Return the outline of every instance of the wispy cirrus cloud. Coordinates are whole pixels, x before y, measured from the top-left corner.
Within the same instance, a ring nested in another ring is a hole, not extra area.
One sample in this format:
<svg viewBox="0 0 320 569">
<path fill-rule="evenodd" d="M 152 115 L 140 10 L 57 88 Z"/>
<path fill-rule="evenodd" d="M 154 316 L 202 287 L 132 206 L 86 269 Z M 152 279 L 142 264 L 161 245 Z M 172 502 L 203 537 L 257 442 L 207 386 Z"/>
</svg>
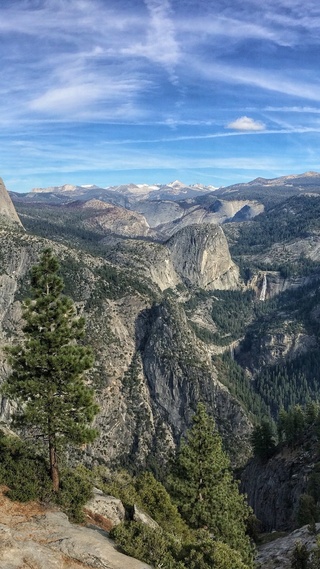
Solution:
<svg viewBox="0 0 320 569">
<path fill-rule="evenodd" d="M 303 80 L 303 69 L 300 74 L 296 68 L 296 74 L 300 79 L 292 78 L 283 71 L 281 74 L 276 71 L 271 72 L 268 70 L 239 66 L 217 63 L 206 64 L 194 60 L 193 64 L 198 73 L 207 80 L 216 81 L 222 81 L 226 83 L 237 85 L 238 84 L 250 85 L 263 90 L 279 92 L 294 97 L 308 99 L 316 101 L 320 101 L 320 84 L 317 79 L 311 80 Z"/>
<path fill-rule="evenodd" d="M 150 19 L 146 23 L 146 34 L 144 39 L 125 47 L 120 50 L 122 54 L 133 57 L 143 57 L 154 63 L 161 65 L 168 73 L 172 82 L 176 84 L 178 81 L 176 73 L 176 66 L 180 57 L 180 50 L 175 31 L 175 24 L 172 15 L 171 6 L 169 0 L 143 0 L 149 13 Z"/>
<path fill-rule="evenodd" d="M 320 114 L 320 108 L 316 107 L 304 106 L 283 106 L 279 107 L 270 105 L 265 108 L 265 111 L 269 111 L 279 113 L 293 113 L 314 114 Z"/>
<path fill-rule="evenodd" d="M 147 0 L 138 10 L 120 2 L 114 5 L 97 0 L 71 0 L 67 4 L 58 0 L 27 2 L 21 1 L 14 4 L 8 3 L 4 12 L 5 17 L 0 19 L 0 34 L 7 38 L 6 48 L 3 53 L 2 62 L 7 79 L 5 96 L 11 103 L 8 116 L 13 120 L 22 120 L 32 113 L 54 116 L 59 120 L 111 120 L 134 120 L 150 114 L 150 104 L 143 103 L 159 86 L 159 73 L 154 64 L 166 72 L 170 83 L 178 85 L 176 67 L 180 54 L 169 1 Z M 16 46 L 19 39 L 25 46 L 25 50 L 17 50 Z"/>
<path fill-rule="evenodd" d="M 298 38 L 297 33 L 293 30 L 287 30 L 286 34 L 284 35 L 282 26 L 276 27 L 270 23 L 269 25 L 263 24 L 257 20 L 256 22 L 250 21 L 250 17 L 239 14 L 239 17 L 229 17 L 219 14 L 213 19 L 196 16 L 191 19 L 187 19 L 179 21 L 179 33 L 184 34 L 189 34 L 189 41 L 191 45 L 212 42 L 222 51 L 226 48 L 221 43 L 221 38 L 226 38 L 229 43 L 228 48 L 242 41 L 254 40 L 271 42 L 280 46 L 291 46 L 295 44 Z"/>
<path fill-rule="evenodd" d="M 239 155 L 239 146 L 250 155 L 257 153 L 257 160 L 277 147 L 296 155 L 291 164 L 301 164 L 300 170 L 314 169 L 314 165 L 303 167 L 302 162 L 315 161 L 314 149 L 319 146 L 320 81 L 318 71 L 320 9 L 316 0 L 279 0 L 244 0 L 240 3 L 229 3 L 223 0 L 85 0 L 2 0 L 0 7 L 0 53 L 4 80 L 0 85 L 0 157 L 6 165 L 19 163 L 22 169 L 30 167 L 29 177 L 39 161 L 52 173 L 86 168 L 106 169 L 109 158 L 115 169 L 144 167 L 147 163 L 161 171 L 161 163 L 185 168 L 189 160 L 195 168 L 204 168 L 214 154 L 218 161 Z M 61 152 L 53 153 L 56 161 L 50 162 L 51 138 L 61 140 Z M 163 150 L 170 146 L 170 157 Z"/>
</svg>

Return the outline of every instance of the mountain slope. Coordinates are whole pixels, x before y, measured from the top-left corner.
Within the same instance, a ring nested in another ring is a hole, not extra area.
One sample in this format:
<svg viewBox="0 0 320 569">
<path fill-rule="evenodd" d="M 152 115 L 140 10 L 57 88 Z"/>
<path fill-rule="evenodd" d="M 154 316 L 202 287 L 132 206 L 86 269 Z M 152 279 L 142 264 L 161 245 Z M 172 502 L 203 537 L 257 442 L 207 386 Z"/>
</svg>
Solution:
<svg viewBox="0 0 320 569">
<path fill-rule="evenodd" d="M 268 207 L 284 201 L 293 196 L 311 193 L 318 195 L 320 194 L 320 173 L 314 172 L 307 172 L 303 174 L 284 176 L 279 178 L 271 179 L 258 178 L 248 183 L 235 184 L 227 187 L 218 189 L 215 193 L 216 196 L 222 199 L 232 200 L 237 199 L 245 199 L 256 200 Z"/>
<path fill-rule="evenodd" d="M 88 451 L 88 460 L 103 460 L 114 465 L 127 463 L 144 464 L 155 457 L 161 463 L 171 447 L 177 442 L 188 426 L 197 401 L 204 400 L 209 412 L 214 415 L 228 446 L 236 451 L 238 461 L 243 459 L 248 453 L 247 439 L 252 425 L 241 405 L 218 380 L 216 371 L 205 345 L 197 339 L 185 315 L 183 306 L 163 296 L 151 273 L 139 273 L 131 253 L 129 264 L 106 260 L 104 256 L 87 250 L 27 234 L 11 236 L 3 230 L 0 234 L 0 284 L 2 291 L 0 342 L 2 346 L 21 334 L 21 310 L 20 301 L 26 294 L 28 287 L 26 275 L 30 266 L 35 263 L 42 248 L 50 245 L 60 260 L 67 293 L 76 301 L 79 311 L 87 317 L 87 342 L 92 345 L 96 356 L 96 363 L 90 379 L 95 387 L 101 410 L 96 422 L 101 435 Z M 1 406 L 1 420 L 7 420 L 10 409 L 3 399 Z M 7 370 L 2 353 L 0 375 L 4 377 Z M 144 242 L 146 253 L 155 244 Z M 156 245 L 161 248 L 169 254 L 164 246 Z M 233 433 L 237 424 L 237 435 Z"/>
</svg>

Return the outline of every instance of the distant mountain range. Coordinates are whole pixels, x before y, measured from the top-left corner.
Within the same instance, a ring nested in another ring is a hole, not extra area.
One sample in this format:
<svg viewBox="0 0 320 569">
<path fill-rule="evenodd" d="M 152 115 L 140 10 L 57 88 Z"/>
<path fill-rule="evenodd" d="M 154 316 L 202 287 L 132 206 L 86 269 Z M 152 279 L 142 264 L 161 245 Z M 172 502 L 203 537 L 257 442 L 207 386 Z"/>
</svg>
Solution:
<svg viewBox="0 0 320 569">
<path fill-rule="evenodd" d="M 271 207 L 276 204 L 285 200 L 292 196 L 304 194 L 311 194 L 320 195 L 320 173 L 316 172 L 307 172 L 299 175 L 290 175 L 272 179 L 257 178 L 247 183 L 241 183 L 218 189 L 215 193 L 215 196 L 226 200 L 235 199 L 247 199 L 256 200 L 262 203 L 267 207 Z"/>
<path fill-rule="evenodd" d="M 258 178 L 250 182 L 232 185 L 227 187 L 216 188 L 199 184 L 187 185 L 177 180 L 166 184 L 128 184 L 104 188 L 93 185 L 67 185 L 44 188 L 35 188 L 31 192 L 22 194 L 10 192 L 11 198 L 16 205 L 32 206 L 66 206 L 76 208 L 79 212 L 84 206 L 88 211 L 85 223 L 87 227 L 99 227 L 118 234 L 166 239 L 183 227 L 201 223 L 220 224 L 247 221 L 292 197 L 302 195 L 320 195 L 320 173 L 308 172 L 300 175 L 290 175 L 272 179 Z"/>
<path fill-rule="evenodd" d="M 177 201 L 192 200 L 188 203 L 208 204 L 218 198 L 226 200 L 243 199 L 257 200 L 265 205 L 269 205 L 297 194 L 306 193 L 320 194 L 320 172 L 307 172 L 299 175 L 288 175 L 273 179 L 257 178 L 247 183 L 234 184 L 229 186 L 217 188 L 211 185 L 207 186 L 200 184 L 187 185 L 178 180 L 165 184 L 136 184 L 130 183 L 117 186 L 111 186 L 103 188 L 95 185 L 74 185 L 68 184 L 43 188 L 35 188 L 29 192 L 25 193 L 9 192 L 14 201 L 35 201 L 43 203 L 65 203 L 76 200 L 86 201 L 96 199 L 134 209 L 137 202 L 150 201 Z"/>
<path fill-rule="evenodd" d="M 16 200 L 28 200 L 52 203 L 73 201 L 75 199 L 79 200 L 98 199 L 131 208 L 137 202 L 143 200 L 169 200 L 173 201 L 196 198 L 200 195 L 211 192 L 216 189 L 212 186 L 205 186 L 198 184 L 189 186 L 177 180 L 167 184 L 127 184 L 102 188 L 95 185 L 67 185 L 42 188 L 34 188 L 31 192 L 22 194 L 17 193 L 13 193 Z"/>
</svg>

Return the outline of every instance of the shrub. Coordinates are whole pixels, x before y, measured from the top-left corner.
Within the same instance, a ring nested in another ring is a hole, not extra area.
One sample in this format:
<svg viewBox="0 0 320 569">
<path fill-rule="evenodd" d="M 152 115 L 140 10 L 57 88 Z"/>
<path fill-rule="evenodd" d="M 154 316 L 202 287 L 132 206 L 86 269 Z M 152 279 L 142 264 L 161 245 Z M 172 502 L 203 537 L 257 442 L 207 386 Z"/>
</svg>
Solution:
<svg viewBox="0 0 320 569">
<path fill-rule="evenodd" d="M 24 502 L 37 499 L 46 500 L 50 499 L 51 495 L 51 481 L 47 465 L 43 457 L 38 454 L 36 449 L 22 441 L 16 437 L 8 437 L 0 433 L 0 483 L 5 484 L 9 487 L 8 497 L 13 500 Z"/>
<path fill-rule="evenodd" d="M 309 553 L 306 544 L 302 544 L 301 542 L 297 542 L 293 551 L 291 559 L 291 569 L 308 569 L 309 565 Z"/>
<path fill-rule="evenodd" d="M 180 558 L 183 562 L 184 567 L 188 569 L 212 569 L 213 567 L 216 569 L 247 569 L 247 565 L 242 562 L 240 553 L 232 548 L 227 544 L 219 541 L 215 541 L 206 530 L 199 530 L 194 533 L 193 541 L 185 544 L 184 545 L 181 551 Z"/>
<path fill-rule="evenodd" d="M 313 497 L 307 494 L 302 494 L 299 499 L 299 504 L 297 516 L 297 520 L 300 526 L 308 524 L 312 524 L 318 520 L 318 509 Z"/>
<path fill-rule="evenodd" d="M 36 448 L 15 437 L 6 437 L 0 431 L 0 483 L 6 485 L 10 488 L 7 495 L 10 499 L 25 502 L 32 500 L 51 501 L 58 503 L 72 521 L 83 521 L 82 508 L 92 495 L 92 484 L 90 480 L 90 472 L 80 465 L 74 469 L 64 469 L 61 473 L 61 488 L 59 493 L 53 493 L 51 480 L 48 466 L 44 457 L 40 455 Z"/>
<path fill-rule="evenodd" d="M 136 489 L 142 504 L 142 506 L 151 517 L 166 531 L 168 531 L 177 536 L 186 535 L 189 530 L 186 524 L 179 513 L 177 506 L 173 503 L 169 494 L 163 485 L 158 481 L 154 477 L 149 471 L 140 475 L 136 481 Z"/>
<path fill-rule="evenodd" d="M 61 486 L 60 491 L 57 495 L 57 502 L 72 521 L 77 522 L 81 522 L 84 520 L 83 507 L 88 500 L 92 497 L 92 484 L 90 480 L 89 472 L 82 466 L 78 466 L 73 469 L 67 469 L 61 473 Z"/>
<path fill-rule="evenodd" d="M 173 541 L 171 536 L 159 528 L 159 530 L 155 530 L 143 524 L 136 522 L 126 522 L 115 527 L 111 530 L 110 535 L 116 542 L 120 550 L 126 554 L 137 558 L 152 565 L 156 569 L 184 569 L 184 565 L 180 562 L 175 560 L 174 551 L 178 546 Z"/>
</svg>

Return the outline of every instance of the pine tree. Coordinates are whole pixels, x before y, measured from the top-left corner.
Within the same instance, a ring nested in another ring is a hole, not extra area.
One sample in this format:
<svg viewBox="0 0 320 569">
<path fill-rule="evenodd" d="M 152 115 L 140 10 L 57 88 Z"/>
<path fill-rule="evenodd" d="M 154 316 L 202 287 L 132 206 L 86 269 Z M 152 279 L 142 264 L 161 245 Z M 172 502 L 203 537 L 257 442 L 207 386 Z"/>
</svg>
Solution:
<svg viewBox="0 0 320 569">
<path fill-rule="evenodd" d="M 207 529 L 215 540 L 225 543 L 240 553 L 242 561 L 248 567 L 252 568 L 252 549 L 249 538 L 246 534 L 246 523 L 251 512 L 245 501 L 244 497 L 239 493 L 238 484 L 233 480 L 229 460 L 222 447 L 221 439 L 216 429 L 214 422 L 207 414 L 203 404 L 199 404 L 193 419 L 191 428 L 187 434 L 186 440 L 181 444 L 170 478 L 170 490 L 178 505 L 179 510 L 182 516 L 193 529 Z"/>
<path fill-rule="evenodd" d="M 4 384 L 3 393 L 18 404 L 14 422 L 17 426 L 31 428 L 31 432 L 44 439 L 48 447 L 50 470 L 54 492 L 58 491 L 60 482 L 59 476 L 58 453 L 70 443 L 79 444 L 91 442 L 98 433 L 89 426 L 98 410 L 91 388 L 86 387 L 83 378 L 83 373 L 92 367 L 93 359 L 90 348 L 77 344 L 84 334 L 84 318 L 78 318 L 73 301 L 62 294 L 64 284 L 58 273 L 60 265 L 49 249 L 45 249 L 38 264 L 31 269 L 31 285 L 32 299 L 28 299 L 23 303 L 24 333 L 24 340 L 21 344 L 7 348 L 8 360 L 12 369 L 11 374 Z"/>
<path fill-rule="evenodd" d="M 251 440 L 253 448 L 254 454 L 263 460 L 267 460 L 274 454 L 276 447 L 274 431 L 272 425 L 269 421 L 264 420 L 260 425 L 256 426 L 252 433 Z"/>
</svg>

